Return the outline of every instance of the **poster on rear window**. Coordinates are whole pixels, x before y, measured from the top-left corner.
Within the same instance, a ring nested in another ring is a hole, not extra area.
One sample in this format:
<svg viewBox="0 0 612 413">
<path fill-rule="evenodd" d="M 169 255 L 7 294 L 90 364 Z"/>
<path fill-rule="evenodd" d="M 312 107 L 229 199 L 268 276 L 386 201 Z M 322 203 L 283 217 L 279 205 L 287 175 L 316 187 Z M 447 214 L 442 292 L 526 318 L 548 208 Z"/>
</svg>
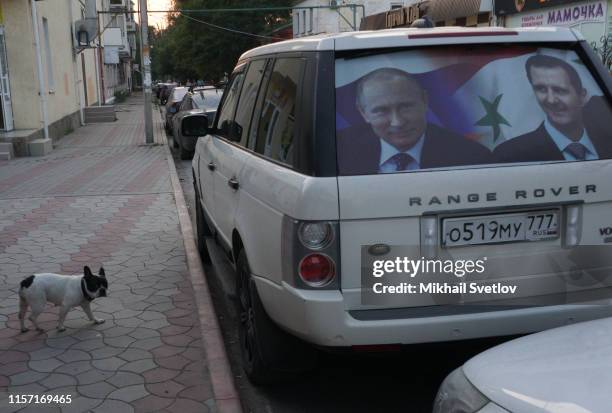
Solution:
<svg viewBox="0 0 612 413">
<path fill-rule="evenodd" d="M 612 158 L 612 129 L 608 126 L 612 113 L 609 103 L 592 75 L 574 51 L 516 45 L 503 48 L 495 46 L 465 46 L 449 48 L 418 49 L 336 60 L 336 122 L 338 162 L 340 175 L 354 175 L 405 172 L 434 168 L 489 166 L 508 163 L 571 161 L 586 161 Z"/>
</svg>

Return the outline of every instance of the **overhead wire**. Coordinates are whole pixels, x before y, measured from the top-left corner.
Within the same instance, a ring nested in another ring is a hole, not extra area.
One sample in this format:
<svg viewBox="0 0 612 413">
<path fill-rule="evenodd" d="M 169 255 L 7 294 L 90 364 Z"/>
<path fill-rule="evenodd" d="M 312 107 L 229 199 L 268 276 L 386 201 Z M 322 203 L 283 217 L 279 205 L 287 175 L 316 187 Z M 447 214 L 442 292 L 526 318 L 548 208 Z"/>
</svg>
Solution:
<svg viewBox="0 0 612 413">
<path fill-rule="evenodd" d="M 233 29 L 221 26 L 195 18 L 184 13 L 178 10 L 179 15 L 180 15 L 196 22 L 218 29 L 234 33 L 253 37 L 258 38 L 262 38 L 272 40 L 285 40 L 282 38 L 277 37 L 255 34 Z"/>
</svg>

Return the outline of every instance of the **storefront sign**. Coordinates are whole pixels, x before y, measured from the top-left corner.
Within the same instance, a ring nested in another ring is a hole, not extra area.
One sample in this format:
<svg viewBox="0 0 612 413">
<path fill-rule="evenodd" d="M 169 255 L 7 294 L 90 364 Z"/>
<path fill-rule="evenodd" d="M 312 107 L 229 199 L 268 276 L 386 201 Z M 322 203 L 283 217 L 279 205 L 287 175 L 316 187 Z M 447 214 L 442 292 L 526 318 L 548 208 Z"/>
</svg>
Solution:
<svg viewBox="0 0 612 413">
<path fill-rule="evenodd" d="M 506 15 L 552 7 L 572 3 L 577 3 L 577 0 L 495 0 L 495 14 L 499 16 Z"/>
<path fill-rule="evenodd" d="M 516 22 L 511 26 L 516 27 L 553 26 L 573 26 L 580 23 L 605 22 L 607 7 L 607 3 L 603 0 L 598 1 L 566 6 L 567 7 L 553 8 L 540 12 L 528 13 L 524 13 L 519 16 L 514 17 L 515 20 L 520 18 L 520 22 Z"/>
<path fill-rule="evenodd" d="M 423 16 L 423 14 L 417 5 L 414 5 L 372 15 L 363 18 L 360 25 L 360 30 L 376 30 L 408 26 L 413 22 Z"/>
<path fill-rule="evenodd" d="M 420 17 L 419 9 L 415 6 L 406 7 L 400 8 L 387 12 L 386 17 L 386 28 L 399 27 L 409 25 Z"/>
</svg>

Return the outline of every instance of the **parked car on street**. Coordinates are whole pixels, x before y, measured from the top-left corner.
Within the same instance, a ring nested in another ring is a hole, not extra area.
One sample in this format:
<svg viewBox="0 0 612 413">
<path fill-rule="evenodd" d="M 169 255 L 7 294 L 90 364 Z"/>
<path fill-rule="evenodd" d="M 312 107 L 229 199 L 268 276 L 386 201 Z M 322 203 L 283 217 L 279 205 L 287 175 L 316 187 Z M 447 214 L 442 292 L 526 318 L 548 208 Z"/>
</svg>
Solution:
<svg viewBox="0 0 612 413">
<path fill-rule="evenodd" d="M 223 93 L 223 89 L 218 89 L 214 87 L 197 87 L 185 95 L 178 109 L 178 111 L 173 118 L 173 127 L 172 127 L 174 146 L 179 149 L 181 159 L 192 159 L 197 139 L 197 137 L 189 136 L 182 135 L 181 123 L 184 117 L 198 113 L 204 113 L 208 118 L 208 123 L 212 124 L 216 112 Z"/>
<path fill-rule="evenodd" d="M 612 404 L 612 373 L 612 318 L 606 318 L 553 329 L 513 340 L 492 348 L 472 358 L 461 367 L 449 374 L 440 387 L 434 403 L 433 413 L 546 413 L 550 412 L 595 413 L 608 413 Z"/>
<path fill-rule="evenodd" d="M 190 120 L 190 129 L 209 132 L 197 140 L 192 164 L 196 202 L 198 244 L 202 258 L 208 260 L 206 238 L 211 236 L 225 251 L 235 269 L 243 367 L 252 382 L 264 383 L 312 366 L 317 357 L 313 347 L 358 349 L 531 333 L 563 325 L 569 320 L 580 321 L 612 316 L 609 297 L 612 269 L 609 228 L 612 219 L 612 109 L 612 78 L 580 34 L 567 28 L 443 28 L 399 29 L 314 36 L 259 47 L 242 54 L 229 80 L 213 123 L 201 117 Z M 200 119 L 201 128 L 191 128 Z"/>
<path fill-rule="evenodd" d="M 173 116 L 177 113 L 180 105 L 184 96 L 188 93 L 189 89 L 186 87 L 174 87 L 171 91 L 168 97 L 167 101 L 165 105 L 165 128 L 168 133 L 172 133 L 172 129 L 173 125 L 172 120 Z"/>
</svg>

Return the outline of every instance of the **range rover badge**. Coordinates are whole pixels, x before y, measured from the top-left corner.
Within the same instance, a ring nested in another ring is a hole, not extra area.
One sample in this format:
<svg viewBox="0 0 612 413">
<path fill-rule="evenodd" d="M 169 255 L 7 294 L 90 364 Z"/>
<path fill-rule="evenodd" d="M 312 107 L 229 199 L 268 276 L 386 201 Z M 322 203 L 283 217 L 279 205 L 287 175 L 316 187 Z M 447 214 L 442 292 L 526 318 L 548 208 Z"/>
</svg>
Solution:
<svg viewBox="0 0 612 413">
<path fill-rule="evenodd" d="M 391 249 L 389 245 L 385 244 L 376 244 L 369 247 L 368 248 L 368 252 L 372 255 L 378 256 L 383 255 L 389 253 Z"/>
</svg>

